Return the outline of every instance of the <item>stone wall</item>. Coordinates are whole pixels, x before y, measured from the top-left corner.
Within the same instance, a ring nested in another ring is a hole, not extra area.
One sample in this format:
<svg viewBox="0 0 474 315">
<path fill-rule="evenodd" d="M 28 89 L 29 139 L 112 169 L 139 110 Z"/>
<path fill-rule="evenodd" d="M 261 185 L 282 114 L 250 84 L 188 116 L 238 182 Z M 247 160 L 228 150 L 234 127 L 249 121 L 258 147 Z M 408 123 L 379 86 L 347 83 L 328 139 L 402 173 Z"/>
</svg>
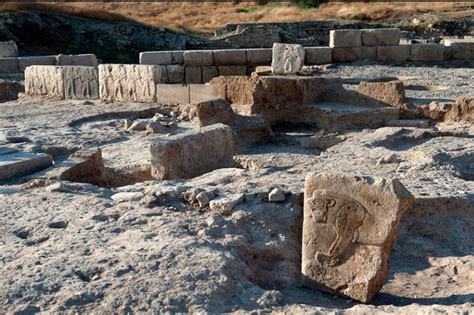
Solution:
<svg viewBox="0 0 474 315">
<path fill-rule="evenodd" d="M 19 57 L 15 56 L 9 57 L 0 57 L 0 74 L 24 73 L 27 67 L 35 65 L 62 66 L 77 66 L 98 67 L 98 62 L 96 56 L 93 54 L 65 55 L 59 54 L 61 55 L 37 56 Z M 0 44 L 0 51 L 2 48 Z"/>
</svg>

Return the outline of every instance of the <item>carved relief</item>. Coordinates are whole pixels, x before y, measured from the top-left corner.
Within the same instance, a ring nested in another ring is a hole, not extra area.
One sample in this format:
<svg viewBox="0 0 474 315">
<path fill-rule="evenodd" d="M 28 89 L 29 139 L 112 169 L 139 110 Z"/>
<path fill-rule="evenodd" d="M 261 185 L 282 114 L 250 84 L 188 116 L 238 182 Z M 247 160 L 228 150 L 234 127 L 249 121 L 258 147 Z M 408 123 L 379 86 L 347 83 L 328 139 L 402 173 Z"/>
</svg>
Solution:
<svg viewBox="0 0 474 315">
<path fill-rule="evenodd" d="M 63 67 L 64 69 L 65 99 L 99 99 L 98 82 L 98 74 L 96 69 L 92 67 L 72 66 Z"/>
<path fill-rule="evenodd" d="M 56 66 L 29 66 L 25 71 L 25 92 L 30 95 L 39 95 L 54 96 L 62 98 L 64 97 L 63 72 L 63 68 Z"/>
</svg>

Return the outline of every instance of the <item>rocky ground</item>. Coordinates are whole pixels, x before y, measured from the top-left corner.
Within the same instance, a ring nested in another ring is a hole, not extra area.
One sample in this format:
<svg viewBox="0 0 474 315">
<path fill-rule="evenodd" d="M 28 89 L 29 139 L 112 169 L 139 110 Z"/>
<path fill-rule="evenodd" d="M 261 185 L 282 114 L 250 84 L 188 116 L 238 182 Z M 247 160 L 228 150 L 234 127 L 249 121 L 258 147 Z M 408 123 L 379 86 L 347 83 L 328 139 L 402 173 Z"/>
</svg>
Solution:
<svg viewBox="0 0 474 315">
<path fill-rule="evenodd" d="M 275 126 L 273 140 L 261 145 L 242 149 L 236 157 L 236 168 L 221 169 L 190 180 L 157 182 L 145 176 L 149 166 L 149 144 L 160 137 L 198 127 L 177 109 L 167 106 L 139 104 L 104 104 L 97 101 L 62 101 L 22 97 L 16 101 L 0 104 L 0 143 L 20 150 L 51 153 L 58 168 L 71 153 L 81 148 L 101 147 L 105 166 L 124 176 L 114 187 L 99 187 L 86 183 L 62 182 L 46 179 L 48 170 L 0 185 L 0 309 L 2 313 L 22 312 L 29 313 L 74 310 L 82 312 L 108 312 L 173 311 L 247 312 L 254 311 L 362 313 L 398 312 L 403 313 L 466 313 L 474 308 L 474 183 L 474 127 L 470 124 L 441 124 L 425 129 L 385 127 L 374 130 L 343 130 L 329 134 L 320 131 L 289 126 Z M 336 172 L 398 178 L 416 198 L 415 204 L 403 217 L 396 245 L 392 253 L 390 273 L 380 294 L 367 305 L 305 288 L 300 285 L 302 194 L 305 175 L 310 172 Z M 421 104 L 432 100 L 449 100 L 472 93 L 473 68 L 399 67 L 366 65 L 328 67 L 324 75 L 345 76 L 350 89 L 357 78 L 380 76 L 403 78 L 408 87 L 406 95 Z M 177 122 L 160 134 L 123 130 L 123 119 L 152 118 L 157 113 L 161 113 L 164 121 Z M 196 194 L 201 192 L 240 201 L 230 212 L 219 213 L 197 203 Z M 276 187 L 285 193 L 282 201 L 269 201 L 268 195 Z"/>
</svg>

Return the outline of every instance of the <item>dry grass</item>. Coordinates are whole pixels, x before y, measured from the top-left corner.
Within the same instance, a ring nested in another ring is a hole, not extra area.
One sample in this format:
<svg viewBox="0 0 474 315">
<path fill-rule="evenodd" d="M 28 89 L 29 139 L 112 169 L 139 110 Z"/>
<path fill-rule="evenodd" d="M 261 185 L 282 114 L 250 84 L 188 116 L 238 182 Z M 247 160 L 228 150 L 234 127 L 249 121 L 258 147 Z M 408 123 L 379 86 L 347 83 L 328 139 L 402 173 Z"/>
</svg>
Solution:
<svg viewBox="0 0 474 315">
<path fill-rule="evenodd" d="M 263 6 L 259 6 L 252 2 L 245 2 L 237 4 L 230 2 L 185 2 L 81 2 L 67 3 L 37 3 L 33 4 L 17 3 L 0 3 L 0 11 L 11 10 L 52 10 L 86 17 L 110 20 L 132 20 L 142 23 L 155 26 L 162 26 L 180 30 L 202 32 L 209 32 L 222 27 L 227 23 L 256 22 L 281 22 L 335 19 L 357 19 L 367 21 L 386 22 L 397 23 L 404 17 L 416 14 L 432 12 L 437 14 L 441 13 L 448 15 L 453 14 L 453 4 L 445 2 L 395 3 L 328 3 L 314 9 L 303 9 L 287 3 L 272 3 Z"/>
</svg>

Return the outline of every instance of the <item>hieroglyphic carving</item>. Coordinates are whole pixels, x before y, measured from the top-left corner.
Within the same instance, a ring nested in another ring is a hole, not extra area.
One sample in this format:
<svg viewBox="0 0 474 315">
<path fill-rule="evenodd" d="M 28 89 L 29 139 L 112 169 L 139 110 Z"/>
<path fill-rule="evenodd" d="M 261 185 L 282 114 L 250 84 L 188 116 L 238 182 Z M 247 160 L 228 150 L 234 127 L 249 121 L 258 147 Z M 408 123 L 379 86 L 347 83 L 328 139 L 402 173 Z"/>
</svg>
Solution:
<svg viewBox="0 0 474 315">
<path fill-rule="evenodd" d="M 64 98 L 64 86 L 63 69 L 58 66 L 31 66 L 26 68 L 25 73 L 25 92 L 29 95 L 40 95 L 55 96 L 60 98 Z"/>
<path fill-rule="evenodd" d="M 64 91 L 66 99 L 99 99 L 98 78 L 98 74 L 97 69 L 92 67 L 78 66 L 63 66 L 64 84 L 65 86 Z"/>
<path fill-rule="evenodd" d="M 102 100 L 113 101 L 126 101 L 149 102 L 155 101 L 156 88 L 156 84 L 167 82 L 166 66 L 148 65 L 135 65 L 113 64 L 107 64 L 105 65 L 99 65 L 99 75 L 100 97 Z"/>
</svg>

